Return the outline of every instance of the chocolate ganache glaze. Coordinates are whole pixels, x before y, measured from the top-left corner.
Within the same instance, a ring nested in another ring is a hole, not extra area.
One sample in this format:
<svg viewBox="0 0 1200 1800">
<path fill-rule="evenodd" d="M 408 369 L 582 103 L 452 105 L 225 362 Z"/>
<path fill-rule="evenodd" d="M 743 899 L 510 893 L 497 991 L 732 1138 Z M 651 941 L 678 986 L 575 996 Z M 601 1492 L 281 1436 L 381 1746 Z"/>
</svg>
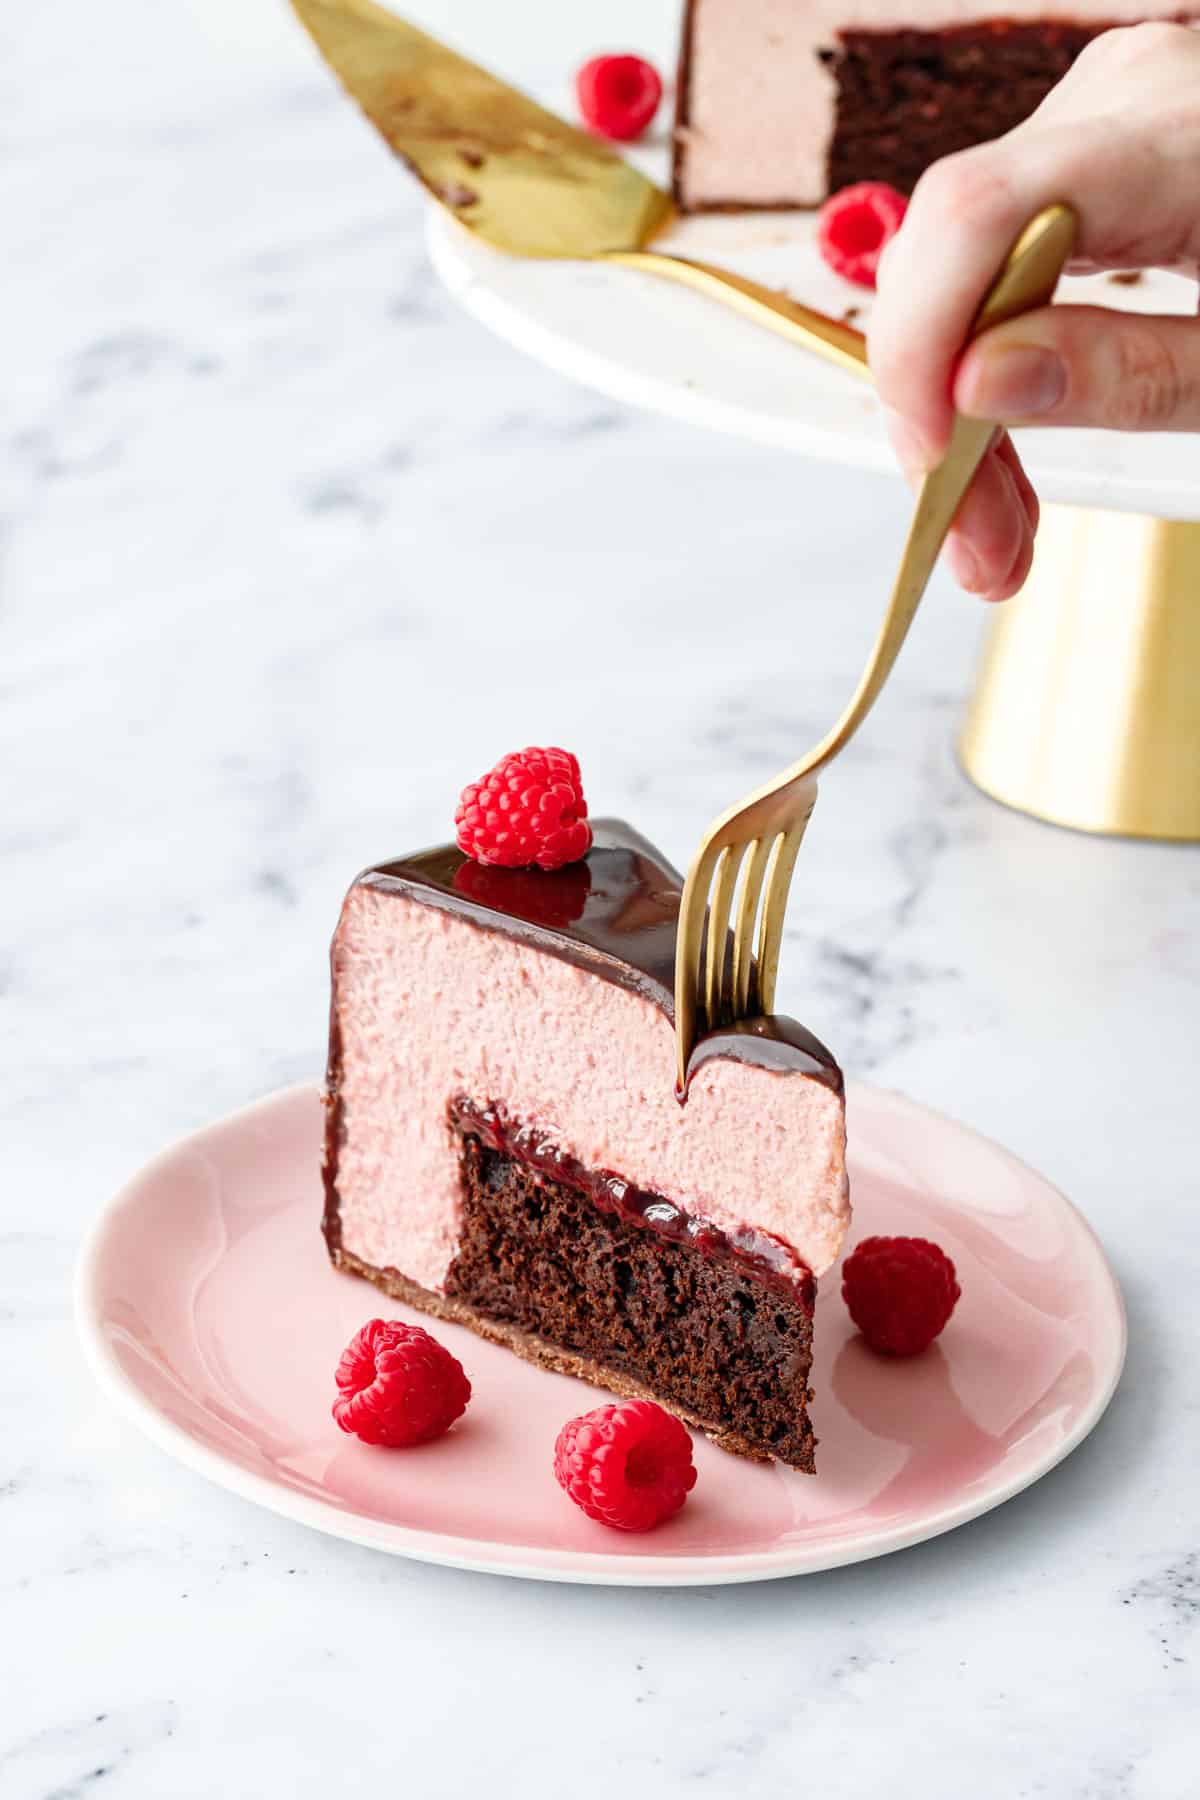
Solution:
<svg viewBox="0 0 1200 1800">
<path fill-rule="evenodd" d="M 674 1021 L 674 955 L 682 878 L 644 838 L 621 820 L 593 820 L 593 844 L 584 860 L 554 872 L 483 867 L 449 845 L 367 868 L 354 884 L 405 895 L 531 945 L 641 995 Z M 773 1015 L 723 1027 L 700 1038 L 689 1062 L 688 1080 L 705 1064 L 720 1056 L 750 1063 L 786 1075 L 804 1075 L 841 1093 L 842 1074 L 830 1051 L 807 1029 L 785 1016 Z M 340 1031 L 335 1009 L 332 1019 L 326 1087 L 325 1237 L 335 1256 L 342 1237 L 335 1177 L 342 1130 L 340 1094 L 341 1060 Z"/>
<path fill-rule="evenodd" d="M 658 1006 L 673 1023 L 675 941 L 683 879 L 649 842 L 621 820 L 593 820 L 593 845 L 584 860 L 554 872 L 481 867 L 452 845 L 373 867 L 358 878 L 361 884 L 402 893 L 523 941 L 627 988 Z M 701 1038 L 690 1060 L 689 1078 L 705 1063 L 720 1055 L 786 1073 L 805 1074 L 841 1091 L 842 1074 L 830 1051 L 807 1029 L 784 1016 L 769 1016 L 724 1027 Z"/>
</svg>

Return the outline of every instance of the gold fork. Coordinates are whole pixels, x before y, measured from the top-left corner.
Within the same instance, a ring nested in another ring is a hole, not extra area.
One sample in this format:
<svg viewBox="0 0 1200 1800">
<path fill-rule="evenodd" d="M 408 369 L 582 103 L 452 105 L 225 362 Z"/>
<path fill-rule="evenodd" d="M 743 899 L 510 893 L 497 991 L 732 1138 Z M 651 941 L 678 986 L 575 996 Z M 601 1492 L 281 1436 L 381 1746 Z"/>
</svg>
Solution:
<svg viewBox="0 0 1200 1800">
<path fill-rule="evenodd" d="M 865 719 L 888 678 L 909 629 L 953 519 L 992 437 L 994 425 L 958 416 L 945 458 L 924 480 L 884 620 L 856 691 L 835 726 L 804 758 L 716 819 L 704 836 L 689 871 L 682 896 L 676 949 L 675 1002 L 679 1086 L 686 1088 L 689 1059 L 700 1032 L 773 1011 L 785 909 L 796 858 L 817 797 L 817 776 L 843 749 Z M 972 323 L 971 337 L 1023 312 L 1048 303 L 1073 246 L 1076 220 L 1069 208 L 1056 204 L 1039 213 L 1017 240 Z"/>
</svg>

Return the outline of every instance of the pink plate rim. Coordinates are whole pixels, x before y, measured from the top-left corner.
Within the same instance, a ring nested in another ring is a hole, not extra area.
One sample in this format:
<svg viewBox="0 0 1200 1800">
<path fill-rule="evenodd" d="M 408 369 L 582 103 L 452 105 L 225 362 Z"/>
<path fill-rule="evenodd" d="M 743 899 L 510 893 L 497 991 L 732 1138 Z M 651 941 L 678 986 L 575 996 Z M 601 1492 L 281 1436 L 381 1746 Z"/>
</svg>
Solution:
<svg viewBox="0 0 1200 1800">
<path fill-rule="evenodd" d="M 274 1092 L 179 1139 L 150 1160 L 102 1208 L 81 1242 L 74 1283 L 74 1316 L 85 1357 L 102 1390 L 143 1433 L 181 1463 L 224 1488 L 271 1511 L 346 1541 L 434 1564 L 513 1577 L 587 1584 L 657 1587 L 725 1585 L 827 1571 L 908 1548 L 945 1533 L 1004 1504 L 1052 1470 L 1085 1440 L 1104 1414 L 1120 1380 L 1127 1348 L 1127 1322 L 1120 1288 L 1096 1234 L 1077 1207 L 1052 1184 L 995 1141 L 895 1091 L 860 1082 L 847 1083 L 849 1106 L 883 1104 L 902 1110 L 935 1131 L 968 1138 L 1033 1183 L 1044 1200 L 1058 1209 L 1072 1227 L 1080 1254 L 1092 1258 L 1109 1312 L 1105 1334 L 1107 1363 L 1072 1428 L 1037 1459 L 975 1493 L 913 1517 L 909 1522 L 827 1542 L 740 1554 L 664 1555 L 554 1549 L 459 1538 L 346 1512 L 237 1465 L 168 1419 L 144 1394 L 119 1363 L 105 1332 L 99 1304 L 98 1266 L 107 1235 L 122 1211 L 133 1203 L 144 1182 L 188 1151 L 202 1150 L 209 1138 L 244 1126 L 319 1089 L 315 1083 L 302 1082 Z"/>
</svg>

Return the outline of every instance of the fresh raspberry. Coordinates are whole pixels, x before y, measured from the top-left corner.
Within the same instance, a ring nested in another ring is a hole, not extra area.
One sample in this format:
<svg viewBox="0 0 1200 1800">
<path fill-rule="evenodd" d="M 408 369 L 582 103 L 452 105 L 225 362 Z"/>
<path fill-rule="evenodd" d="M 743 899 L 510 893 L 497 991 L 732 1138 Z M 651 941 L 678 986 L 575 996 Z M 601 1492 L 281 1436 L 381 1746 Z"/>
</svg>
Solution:
<svg viewBox="0 0 1200 1800">
<path fill-rule="evenodd" d="M 589 1517 L 612 1528 L 630 1531 L 647 1531 L 679 1511 L 696 1480 L 691 1439 L 681 1422 L 651 1401 L 638 1400 L 601 1407 L 564 1425 L 555 1445 L 555 1477 L 567 1494 Z"/>
<path fill-rule="evenodd" d="M 842 1293 L 851 1317 L 871 1348 L 884 1355 L 911 1356 L 927 1348 L 945 1327 L 961 1294 L 953 1263 L 937 1245 L 923 1238 L 875 1236 L 863 1240 L 844 1264 Z"/>
<path fill-rule="evenodd" d="M 577 758 L 563 749 L 533 747 L 505 756 L 485 777 L 463 789 L 455 816 L 459 849 L 479 864 L 510 868 L 535 866 L 553 871 L 584 857 L 593 841 Z"/>
<path fill-rule="evenodd" d="M 908 199 L 887 184 L 879 181 L 865 181 L 846 187 L 829 198 L 821 209 L 818 222 L 817 243 L 824 260 L 835 272 L 862 287 L 874 289 L 882 250 L 901 227 L 908 205 Z"/>
<path fill-rule="evenodd" d="M 654 118 L 662 98 L 662 80 L 653 65 L 635 54 L 599 55 L 583 65 L 576 74 L 576 95 L 582 117 L 591 130 L 610 139 L 628 141 L 638 138 Z"/>
<path fill-rule="evenodd" d="M 333 1404 L 333 1416 L 342 1430 L 372 1444 L 398 1448 L 426 1442 L 443 1434 L 463 1412 L 471 1396 L 471 1386 L 459 1362 L 424 1329 L 394 1320 L 372 1319 L 353 1337 L 341 1356 L 336 1373 L 339 1396 Z"/>
</svg>

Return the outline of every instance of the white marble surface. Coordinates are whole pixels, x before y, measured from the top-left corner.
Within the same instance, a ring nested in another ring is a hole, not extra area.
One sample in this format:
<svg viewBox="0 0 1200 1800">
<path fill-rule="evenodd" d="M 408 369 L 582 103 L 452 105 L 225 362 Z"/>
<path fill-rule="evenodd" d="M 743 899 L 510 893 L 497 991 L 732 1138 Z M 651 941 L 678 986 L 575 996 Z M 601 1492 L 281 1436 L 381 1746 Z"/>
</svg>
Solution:
<svg viewBox="0 0 1200 1800">
<path fill-rule="evenodd" d="M 326 943 L 347 875 L 368 859 L 443 835 L 456 787 L 514 741 L 564 739 L 580 751 L 596 803 L 630 815 L 681 859 L 712 809 L 782 761 L 831 716 L 867 639 L 906 510 L 899 482 L 824 469 L 620 410 L 522 360 L 449 308 L 424 263 L 418 202 L 276 8 L 219 0 L 62 2 L 3 21 L 5 375 L 0 682 L 4 1176 L 0 1380 L 0 1798 L 410 1794 L 775 1795 L 797 1791 L 934 1800 L 1179 1800 L 1195 1795 L 1200 1617 L 1196 1117 L 1200 851 L 1103 843 L 1046 830 L 986 803 L 957 775 L 949 748 L 980 625 L 977 609 L 939 582 L 870 730 L 825 785 L 791 915 L 783 996 L 839 1048 L 850 1071 L 903 1089 L 1000 1138 L 1060 1182 L 1097 1224 L 1127 1290 L 1133 1335 L 1128 1374 L 1107 1421 L 1078 1455 L 1026 1496 L 958 1534 L 872 1566 L 761 1588 L 643 1594 L 518 1584 L 408 1564 L 322 1539 L 208 1487 L 141 1441 L 92 1391 L 69 1327 L 69 1277 L 81 1229 L 118 1182 L 175 1134 L 320 1067 Z M 500 41 L 498 8 L 447 0 L 439 13 L 510 69 L 592 46 L 575 7 L 556 8 L 535 43 Z M 625 0 L 599 40 L 638 42 L 643 14 Z"/>
</svg>

